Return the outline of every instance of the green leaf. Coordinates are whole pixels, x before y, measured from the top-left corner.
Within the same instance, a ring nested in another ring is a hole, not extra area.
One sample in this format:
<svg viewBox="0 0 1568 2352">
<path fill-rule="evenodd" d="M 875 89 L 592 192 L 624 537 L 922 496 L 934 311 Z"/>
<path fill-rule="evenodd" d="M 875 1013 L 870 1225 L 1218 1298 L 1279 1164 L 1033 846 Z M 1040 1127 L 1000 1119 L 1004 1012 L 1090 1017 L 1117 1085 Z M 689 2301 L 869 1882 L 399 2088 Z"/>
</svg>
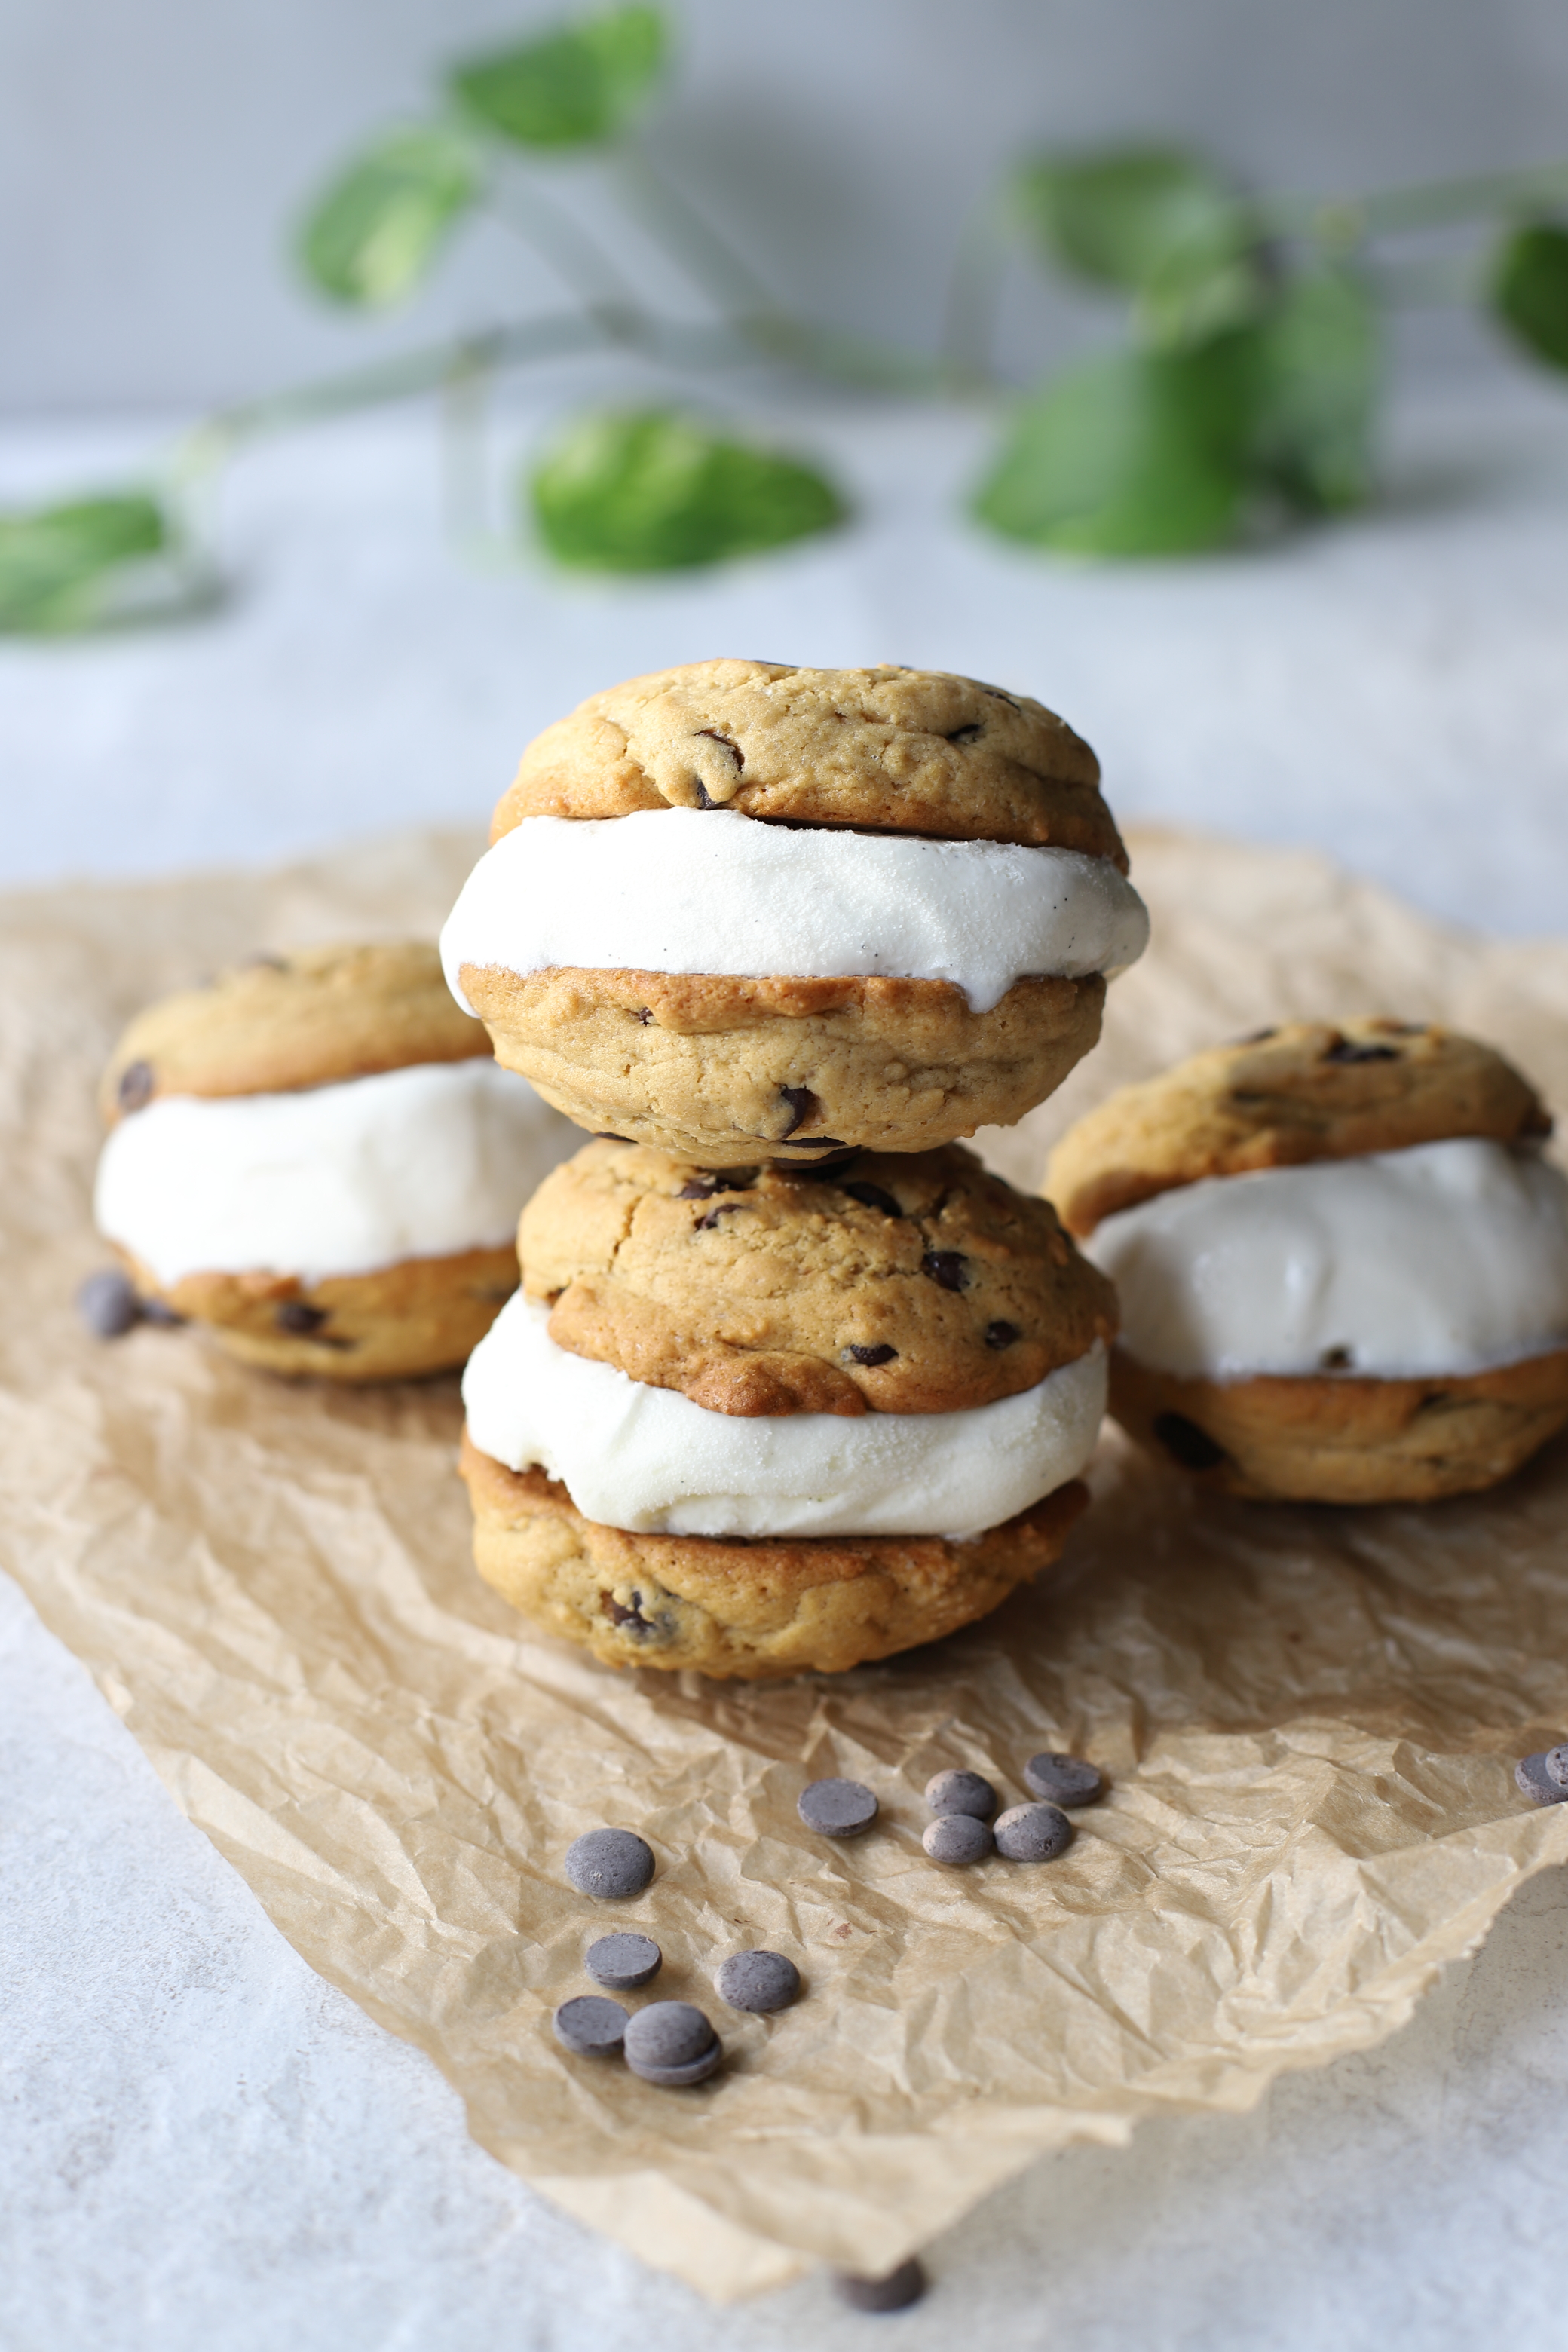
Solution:
<svg viewBox="0 0 1568 2352">
<path fill-rule="evenodd" d="M 471 142 L 447 127 L 437 125 L 392 131 L 354 159 L 322 191 L 301 223 L 297 249 L 302 269 L 316 289 L 338 303 L 359 308 L 387 307 L 406 296 L 425 278 L 458 221 L 472 206 L 480 191 L 481 177 Z"/>
<path fill-rule="evenodd" d="M 1308 512 L 1341 510 L 1365 502 L 1373 487 L 1373 435 L 1383 361 L 1381 324 L 1372 294 L 1363 279 L 1345 271 L 1321 270 L 1287 281 L 1257 336 L 1258 356 L 1254 452 L 1259 470 L 1290 503 Z"/>
<path fill-rule="evenodd" d="M 1490 305 L 1500 324 L 1532 355 L 1555 369 L 1568 369 L 1568 228 L 1553 222 L 1536 222 L 1512 231 L 1503 242 L 1495 261 L 1489 291 Z"/>
<path fill-rule="evenodd" d="M 541 37 L 468 60 L 453 69 L 449 83 L 457 100 L 487 128 L 512 143 L 533 148 L 564 148 L 601 142 L 615 135 L 661 70 L 668 52 L 667 27 L 659 8 L 632 5 L 562 26 Z"/>
<path fill-rule="evenodd" d="M 686 568 L 769 548 L 827 529 L 844 518 L 847 508 L 831 483 L 815 468 L 764 449 L 745 445 L 668 410 L 604 413 L 573 424 L 532 474 L 530 487 L 534 520 L 548 550 L 564 564 L 631 572 Z"/>
<path fill-rule="evenodd" d="M 127 490 L 0 516 L 0 630 L 16 634 L 60 634 L 83 629 L 112 615 L 117 597 L 132 587 L 149 564 L 172 551 L 175 535 L 164 509 L 152 493 Z"/>
<path fill-rule="evenodd" d="M 1042 387 L 1018 409 L 996 463 L 974 501 L 977 516 L 1000 533 L 1033 545 L 1098 555 L 1180 554 L 1222 544 L 1235 536 L 1246 511 L 1256 369 L 1255 338 L 1242 331 L 1190 352 L 1111 353 L 1070 371 Z"/>
<path fill-rule="evenodd" d="M 1014 186 L 1022 217 L 1045 258 L 1084 280 L 1138 293 L 1193 284 L 1218 272 L 1232 271 L 1256 241 L 1249 213 L 1218 172 L 1204 158 L 1173 147 L 1136 146 L 1039 157 L 1020 169 Z"/>
</svg>

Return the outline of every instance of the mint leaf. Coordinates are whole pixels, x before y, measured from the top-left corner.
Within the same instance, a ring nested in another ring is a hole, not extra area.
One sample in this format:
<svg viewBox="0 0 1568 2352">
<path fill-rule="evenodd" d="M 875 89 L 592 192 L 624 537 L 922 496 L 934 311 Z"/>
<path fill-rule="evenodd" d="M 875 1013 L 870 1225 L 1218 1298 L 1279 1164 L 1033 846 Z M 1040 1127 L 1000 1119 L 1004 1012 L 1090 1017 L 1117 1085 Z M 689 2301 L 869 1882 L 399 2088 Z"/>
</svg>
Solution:
<svg viewBox="0 0 1568 2352">
<path fill-rule="evenodd" d="M 534 521 L 551 554 L 565 564 L 624 572 L 686 568 L 779 545 L 831 527 L 847 512 L 844 501 L 826 477 L 803 463 L 739 442 L 668 410 L 604 413 L 573 424 L 534 471 L 529 488 Z"/>
<path fill-rule="evenodd" d="M 386 307 L 407 295 L 426 275 L 457 222 L 474 204 L 481 189 L 480 174 L 471 143 L 448 127 L 437 125 L 395 131 L 368 148 L 323 189 L 305 217 L 298 239 L 298 256 L 305 275 L 320 292 L 344 305 L 364 308 Z"/>
<path fill-rule="evenodd" d="M 164 509 L 151 493 L 132 490 L 0 515 L 0 630 L 16 634 L 65 634 L 112 616 L 117 593 L 131 588 L 146 566 L 172 551 L 175 535 Z"/>
<path fill-rule="evenodd" d="M 995 465 L 974 500 L 978 518 L 1006 537 L 1056 550 L 1101 555 L 1178 554 L 1219 545 L 1235 537 L 1246 509 L 1257 362 L 1254 338 L 1243 331 L 1193 351 L 1114 352 L 1072 370 L 1043 386 L 1018 408 Z"/>
<path fill-rule="evenodd" d="M 1536 222 L 1514 230 L 1503 241 L 1495 260 L 1489 294 L 1491 309 L 1506 331 L 1534 357 L 1557 369 L 1568 369 L 1568 228 L 1554 222 Z"/>
<path fill-rule="evenodd" d="M 1373 430 L 1383 359 L 1380 322 L 1372 294 L 1362 279 L 1345 271 L 1319 270 L 1287 281 L 1256 338 L 1258 355 L 1254 452 L 1260 471 L 1291 504 L 1308 512 L 1336 511 L 1365 502 L 1373 487 Z"/>
<path fill-rule="evenodd" d="M 533 148 L 564 148 L 600 142 L 614 136 L 662 69 L 668 47 L 663 14 L 655 6 L 631 5 L 562 26 L 535 39 L 475 58 L 454 68 L 449 83 L 457 101 L 489 130 L 512 143 Z"/>
<path fill-rule="evenodd" d="M 1256 240 L 1247 209 L 1214 166 L 1199 155 L 1163 146 L 1136 146 L 1039 157 L 1018 171 L 1014 194 L 1023 221 L 1043 257 L 1085 281 L 1156 296 L 1163 283 L 1173 294 L 1218 273 L 1232 272 Z"/>
</svg>

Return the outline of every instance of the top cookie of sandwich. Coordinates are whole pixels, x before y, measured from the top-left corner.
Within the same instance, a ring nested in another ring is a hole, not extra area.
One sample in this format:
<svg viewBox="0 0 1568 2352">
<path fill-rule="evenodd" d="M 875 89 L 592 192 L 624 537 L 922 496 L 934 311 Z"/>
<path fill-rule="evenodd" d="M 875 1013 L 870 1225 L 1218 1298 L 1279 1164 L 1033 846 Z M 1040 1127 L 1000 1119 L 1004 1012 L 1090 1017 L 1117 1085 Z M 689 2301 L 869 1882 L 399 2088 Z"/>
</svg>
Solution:
<svg viewBox="0 0 1568 2352">
<path fill-rule="evenodd" d="M 1527 1081 L 1493 1048 L 1438 1026 L 1362 1016 L 1339 1024 L 1295 1023 L 1198 1055 L 1150 1081 L 1120 1089 L 1072 1128 L 1052 1153 L 1045 1187 L 1070 1231 L 1086 1237 L 1103 1218 L 1165 1192 L 1205 1179 L 1403 1149 L 1455 1137 L 1479 1137 L 1507 1142 L 1550 1134 L 1552 1120 Z"/>
<path fill-rule="evenodd" d="M 317 947 L 260 958 L 220 974 L 211 984 L 163 998 L 133 1019 L 114 1050 L 100 1087 L 100 1108 L 109 1124 L 163 1096 L 226 1097 L 295 1090 L 421 1064 L 451 1062 L 490 1054 L 485 1028 L 456 1004 L 446 984 L 437 947 L 423 940 Z"/>
<path fill-rule="evenodd" d="M 670 806 L 698 809 L 723 806 L 762 819 L 1058 847 L 1110 858 L 1125 872 L 1127 856 L 1100 791 L 1096 756 L 1064 721 L 1035 700 L 952 674 L 892 667 L 823 670 L 743 660 L 712 660 L 650 674 L 595 695 L 534 740 L 492 818 L 492 842 L 531 815 L 599 820 Z"/>
<path fill-rule="evenodd" d="M 859 1155 L 829 1175 L 758 1166 L 714 1172 L 652 1148 L 597 1139 L 552 1173 L 524 1210 L 518 1238 L 526 1293 L 552 1305 L 550 1337 L 569 1352 L 613 1365 L 647 1385 L 678 1390 L 706 1409 L 736 1415 L 967 1410 L 1021 1391 L 1115 1334 L 1112 1286 L 1075 1251 L 1047 1203 L 1018 1194 L 958 1145 L 917 1154 Z"/>
</svg>

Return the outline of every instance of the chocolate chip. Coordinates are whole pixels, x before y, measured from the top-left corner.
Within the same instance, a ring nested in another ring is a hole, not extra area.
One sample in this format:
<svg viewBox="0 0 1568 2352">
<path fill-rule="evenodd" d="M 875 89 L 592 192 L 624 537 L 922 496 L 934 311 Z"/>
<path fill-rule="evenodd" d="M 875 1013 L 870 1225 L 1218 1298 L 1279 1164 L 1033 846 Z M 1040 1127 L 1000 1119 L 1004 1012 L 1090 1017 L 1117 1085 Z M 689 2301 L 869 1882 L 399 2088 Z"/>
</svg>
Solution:
<svg viewBox="0 0 1568 2352">
<path fill-rule="evenodd" d="M 785 1140 L 798 1129 L 817 1107 L 816 1097 L 810 1089 L 801 1087 L 784 1087 L 780 1089 L 781 1096 L 790 1108 L 791 1114 L 790 1121 L 779 1140 Z"/>
<path fill-rule="evenodd" d="M 98 1339 L 111 1339 L 123 1336 L 141 1319 L 142 1307 L 132 1282 L 119 1270 L 106 1269 L 89 1276 L 76 1289 L 75 1308 L 87 1329 Z"/>
<path fill-rule="evenodd" d="M 1342 1036 L 1326 1049 L 1321 1058 L 1324 1061 L 1338 1064 L 1358 1064 L 1399 1059 L 1398 1050 L 1391 1045 L 1356 1044 Z"/>
<path fill-rule="evenodd" d="M 1021 1337 L 1019 1327 L 1003 1318 L 987 1323 L 984 1333 L 984 1342 L 988 1349 L 998 1351 L 1005 1349 L 1013 1345 Z"/>
<path fill-rule="evenodd" d="M 700 735 L 720 743 L 734 759 L 738 772 L 744 770 L 744 757 L 739 746 L 731 739 L 720 730 L 713 729 L 704 729 L 696 731 Z"/>
<path fill-rule="evenodd" d="M 1544 1765 L 1547 1775 L 1560 1788 L 1568 1790 L 1568 1746 L 1557 1746 L 1544 1752 Z"/>
<path fill-rule="evenodd" d="M 921 1259 L 921 1271 L 948 1291 L 960 1292 L 967 1286 L 966 1260 L 962 1254 L 952 1251 L 928 1251 Z"/>
<path fill-rule="evenodd" d="M 602 1589 L 599 1598 L 601 1613 L 617 1629 L 627 1629 L 634 1637 L 640 1638 L 662 1630 L 658 1621 L 643 1614 L 643 1595 L 634 1589 L 629 1606 L 618 1601 L 611 1591 Z"/>
<path fill-rule="evenodd" d="M 627 2012 L 619 2002 L 599 1996 L 578 1996 L 564 2002 L 554 2011 L 553 2025 L 557 2039 L 574 2053 L 593 2056 L 609 2056 L 620 2053 L 628 2023 Z"/>
<path fill-rule="evenodd" d="M 997 1818 L 994 1832 L 996 1849 L 1006 1860 L 1022 1863 L 1042 1863 L 1057 1857 L 1071 1841 L 1072 1828 L 1064 1812 L 1050 1803 L 1031 1803 L 1012 1808 Z"/>
<path fill-rule="evenodd" d="M 890 1218 L 900 1218 L 902 1213 L 897 1200 L 884 1189 L 868 1181 L 857 1181 L 845 1183 L 839 1188 L 860 1204 L 871 1208 Z"/>
<path fill-rule="evenodd" d="M 568 1849 L 564 1863 L 565 1874 L 579 1892 L 604 1900 L 628 1899 L 644 1890 L 655 1874 L 655 1857 L 644 1840 L 634 1832 L 621 1828 L 602 1828 L 580 1835 Z"/>
<path fill-rule="evenodd" d="M 1067 1753 L 1052 1751 L 1035 1755 L 1024 1767 L 1022 1779 L 1036 1797 L 1063 1807 L 1079 1807 L 1095 1803 L 1104 1792 L 1103 1776 L 1092 1763 Z"/>
<path fill-rule="evenodd" d="M 988 1820 L 996 1809 L 996 1793 L 991 1783 L 978 1773 L 958 1769 L 942 1769 L 929 1781 L 924 1791 L 925 1801 L 934 1815 L 968 1815 L 979 1820 Z"/>
<path fill-rule="evenodd" d="M 636 2012 L 626 2025 L 625 2043 L 626 2061 L 636 2074 L 655 2082 L 696 2081 L 718 2064 L 722 2053 L 714 2028 L 705 2014 L 692 2004 L 670 2000 L 656 2003 Z"/>
<path fill-rule="evenodd" d="M 710 797 L 701 781 L 696 779 L 697 807 L 700 810 L 710 810 L 723 805 Z"/>
<path fill-rule="evenodd" d="M 925 2295 L 928 2286 L 927 2275 L 918 2257 L 911 2257 L 882 2277 L 870 2277 L 849 2272 L 837 2272 L 833 2274 L 833 2289 L 837 2299 L 861 2313 L 882 2314 L 908 2308 Z"/>
<path fill-rule="evenodd" d="M 693 1231 L 701 1232 L 714 1228 L 721 1217 L 737 1212 L 746 1205 L 742 1202 L 720 1202 L 696 1221 Z"/>
<path fill-rule="evenodd" d="M 636 1015 L 639 1025 L 648 1025 L 654 1019 L 650 1009 L 647 1007 L 638 1008 Z"/>
<path fill-rule="evenodd" d="M 1348 1346 L 1337 1345 L 1327 1348 L 1321 1352 L 1318 1368 L 1326 1371 L 1342 1371 L 1349 1369 L 1354 1364 L 1353 1351 Z"/>
<path fill-rule="evenodd" d="M 784 1956 L 764 1949 L 752 1949 L 730 1955 L 721 1966 L 715 1981 L 719 1995 L 731 2007 L 752 2013 L 772 2014 L 793 2004 L 799 1995 L 802 1984 L 797 1968 Z"/>
<path fill-rule="evenodd" d="M 874 1369 L 897 1358 L 898 1350 L 889 1344 L 865 1345 L 851 1343 L 843 1351 L 846 1358 L 863 1367 Z"/>
<path fill-rule="evenodd" d="M 1164 1412 L 1154 1418 L 1152 1433 L 1164 1449 L 1180 1466 L 1192 1471 L 1211 1469 L 1226 1459 L 1225 1452 L 1207 1433 L 1184 1415 Z"/>
<path fill-rule="evenodd" d="M 797 1811 L 805 1825 L 820 1834 L 840 1839 L 857 1836 L 869 1828 L 878 1817 L 879 1804 L 875 1794 L 862 1784 L 843 1778 L 826 1778 L 807 1785 L 797 1799 Z"/>
<path fill-rule="evenodd" d="M 1539 1804 L 1544 1806 L 1568 1801 L 1568 1788 L 1559 1784 L 1548 1769 L 1545 1752 L 1539 1752 L 1523 1758 L 1515 1768 L 1515 1780 L 1521 1790 Z"/>
<path fill-rule="evenodd" d="M 954 1812 L 941 1815 L 928 1825 L 922 1835 L 922 1847 L 929 1857 L 942 1864 L 956 1867 L 967 1866 L 982 1860 L 994 1850 L 993 1832 L 988 1823 L 970 1813 Z"/>
<path fill-rule="evenodd" d="M 589 1948 L 584 1959 L 585 1971 L 597 1983 L 614 1991 L 637 1990 L 653 1979 L 663 1963 L 660 1948 L 651 1937 L 637 1933 L 622 1932 L 597 1938 Z"/>
<path fill-rule="evenodd" d="M 120 1076 L 116 1091 L 118 1104 L 122 1111 L 134 1112 L 146 1105 L 154 1092 L 154 1075 L 152 1065 L 144 1060 L 137 1060 L 128 1065 Z"/>
<path fill-rule="evenodd" d="M 327 1311 L 311 1306 L 303 1300 L 291 1299 L 281 1302 L 274 1310 L 274 1322 L 280 1330 L 292 1335 L 306 1337 L 317 1333 L 329 1318 Z"/>
<path fill-rule="evenodd" d="M 944 740 L 954 745 L 966 746 L 979 740 L 985 731 L 982 723 L 972 723 L 959 728 L 947 734 Z"/>
</svg>

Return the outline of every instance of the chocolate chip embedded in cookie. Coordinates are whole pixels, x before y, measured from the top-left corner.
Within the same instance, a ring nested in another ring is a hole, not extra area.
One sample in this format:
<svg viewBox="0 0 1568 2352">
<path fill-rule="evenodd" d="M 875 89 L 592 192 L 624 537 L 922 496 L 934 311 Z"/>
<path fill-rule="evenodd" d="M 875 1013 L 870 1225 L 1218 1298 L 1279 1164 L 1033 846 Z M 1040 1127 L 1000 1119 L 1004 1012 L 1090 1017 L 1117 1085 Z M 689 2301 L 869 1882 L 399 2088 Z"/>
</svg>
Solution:
<svg viewBox="0 0 1568 2352">
<path fill-rule="evenodd" d="M 832 1172 L 814 1175 L 762 1165 L 716 1172 L 644 1147 L 601 1140 L 589 1144 L 547 1178 L 524 1211 L 518 1238 L 527 1295 L 550 1306 L 549 1336 L 556 1345 L 726 1415 L 943 1413 L 982 1407 L 1027 1390 L 1114 1334 L 1116 1308 L 1110 1285 L 1078 1254 L 1047 1203 L 1019 1194 L 958 1145 L 922 1155 L 861 1155 Z"/>
<path fill-rule="evenodd" d="M 762 1145 L 790 1160 L 858 1147 L 914 1151 L 1019 1117 L 1053 1089 L 1098 1037 L 1105 977 L 1142 953 L 1148 928 L 1085 747 L 1039 705 L 937 672 L 796 671 L 760 664 L 706 663 L 615 689 L 541 739 L 497 813 L 493 846 L 468 879 L 442 936 L 453 992 L 489 1026 L 499 1056 L 582 1126 L 685 1152 L 710 1167 L 742 1163 Z"/>
<path fill-rule="evenodd" d="M 1031 698 L 952 674 L 888 666 L 840 670 L 716 659 L 641 677 L 595 695 L 538 738 L 525 752 L 516 779 L 495 810 L 492 840 L 531 816 L 601 819 L 671 807 L 710 811 L 718 806 L 773 821 L 889 829 L 952 839 L 984 839 L 1077 850 L 1126 864 L 1121 840 L 1100 792 L 1095 755 L 1061 719 Z"/>
<path fill-rule="evenodd" d="M 1440 1026 L 1369 1016 L 1339 1023 L 1293 1023 L 1201 1054 L 1147 1081 L 1120 1089 L 1073 1126 L 1051 1155 L 1045 1188 L 1071 1232 L 1085 1236 L 1104 1218 L 1166 1191 L 1209 1178 L 1398 1150 L 1440 1139 L 1471 1135 L 1509 1142 L 1549 1135 L 1552 1120 L 1529 1083 L 1495 1049 Z"/>
</svg>

